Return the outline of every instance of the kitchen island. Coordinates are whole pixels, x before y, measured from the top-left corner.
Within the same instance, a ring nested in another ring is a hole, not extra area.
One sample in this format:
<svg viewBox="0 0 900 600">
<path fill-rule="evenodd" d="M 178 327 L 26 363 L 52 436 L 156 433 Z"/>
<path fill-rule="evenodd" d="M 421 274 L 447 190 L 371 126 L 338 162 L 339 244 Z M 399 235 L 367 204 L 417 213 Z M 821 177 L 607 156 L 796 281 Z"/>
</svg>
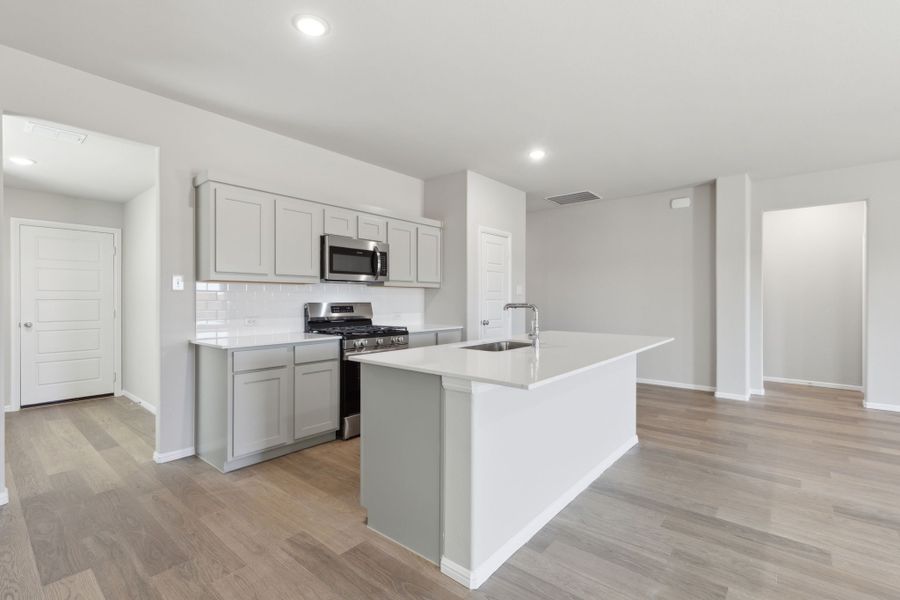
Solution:
<svg viewBox="0 0 900 600">
<path fill-rule="evenodd" d="M 673 340 L 664 337 L 543 331 L 538 347 L 530 346 L 526 336 L 510 338 L 522 347 L 505 350 L 471 348 L 486 343 L 474 341 L 357 356 L 350 359 L 362 363 L 361 503 L 367 509 L 369 527 L 437 564 L 444 574 L 473 589 L 479 587 L 488 577 L 564 507 L 636 443 L 636 355 Z"/>
</svg>

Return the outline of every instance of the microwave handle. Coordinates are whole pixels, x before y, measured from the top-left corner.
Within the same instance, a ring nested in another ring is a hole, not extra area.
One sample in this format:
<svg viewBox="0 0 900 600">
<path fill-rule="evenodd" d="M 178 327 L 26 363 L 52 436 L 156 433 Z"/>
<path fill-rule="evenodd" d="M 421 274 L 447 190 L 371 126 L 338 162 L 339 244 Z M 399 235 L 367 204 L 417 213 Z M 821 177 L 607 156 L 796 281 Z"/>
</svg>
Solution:
<svg viewBox="0 0 900 600">
<path fill-rule="evenodd" d="M 376 245 L 374 249 L 374 253 L 376 261 L 375 278 L 377 279 L 380 277 L 382 264 L 382 256 Z"/>
</svg>

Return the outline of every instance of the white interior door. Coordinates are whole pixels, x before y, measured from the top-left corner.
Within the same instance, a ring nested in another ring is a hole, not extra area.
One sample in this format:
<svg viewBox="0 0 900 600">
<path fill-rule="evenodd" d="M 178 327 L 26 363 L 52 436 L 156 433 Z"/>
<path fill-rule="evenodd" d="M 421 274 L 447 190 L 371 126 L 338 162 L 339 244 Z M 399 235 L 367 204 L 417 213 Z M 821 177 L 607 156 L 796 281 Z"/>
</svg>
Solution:
<svg viewBox="0 0 900 600">
<path fill-rule="evenodd" d="M 509 300 L 510 264 L 510 234 L 482 230 L 480 233 L 479 288 L 480 339 L 506 337 L 510 336 L 510 314 L 502 308 Z"/>
<path fill-rule="evenodd" d="M 115 290 L 114 283 L 114 235 L 109 233 L 40 226 L 22 225 L 20 229 L 19 268 L 20 393 L 23 406 L 81 397 L 114 393 Z"/>
</svg>

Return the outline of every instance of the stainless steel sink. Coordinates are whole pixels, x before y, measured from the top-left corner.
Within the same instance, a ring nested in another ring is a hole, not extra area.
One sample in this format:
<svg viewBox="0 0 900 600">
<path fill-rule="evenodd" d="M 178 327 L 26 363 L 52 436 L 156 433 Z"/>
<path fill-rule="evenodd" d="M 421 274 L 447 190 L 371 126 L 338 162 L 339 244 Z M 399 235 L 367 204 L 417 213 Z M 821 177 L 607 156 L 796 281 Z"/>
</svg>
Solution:
<svg viewBox="0 0 900 600">
<path fill-rule="evenodd" d="M 476 345 L 462 347 L 468 349 L 495 352 L 505 351 L 532 346 L 532 344 L 528 342 L 512 341 L 500 341 Z"/>
</svg>

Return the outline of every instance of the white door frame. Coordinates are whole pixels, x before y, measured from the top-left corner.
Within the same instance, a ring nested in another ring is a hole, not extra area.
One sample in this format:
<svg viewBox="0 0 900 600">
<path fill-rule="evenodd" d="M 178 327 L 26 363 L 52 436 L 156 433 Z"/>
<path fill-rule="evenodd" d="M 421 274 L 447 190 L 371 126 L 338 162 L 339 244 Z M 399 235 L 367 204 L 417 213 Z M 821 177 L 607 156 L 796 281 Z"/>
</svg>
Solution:
<svg viewBox="0 0 900 600">
<path fill-rule="evenodd" d="M 25 226 L 42 227 L 104 233 L 111 233 L 114 237 L 114 323 L 114 341 L 113 346 L 115 375 L 114 380 L 114 394 L 118 396 L 122 393 L 121 370 L 121 283 L 122 279 L 121 266 L 121 229 L 78 224 L 20 218 L 12 217 L 10 221 L 10 283 L 11 297 L 10 325 L 11 387 L 11 404 L 6 410 L 17 411 L 21 409 L 21 375 L 20 352 L 21 329 L 19 325 L 20 295 L 20 227 Z"/>
<path fill-rule="evenodd" d="M 484 268 L 484 258 L 482 254 L 482 234 L 486 233 L 506 238 L 507 264 L 507 293 L 506 302 L 509 303 L 512 297 L 512 254 L 511 250 L 512 240 L 512 236 L 511 232 L 485 226 L 479 226 L 478 231 L 477 247 L 478 261 L 478 270 L 476 287 L 477 309 L 477 319 L 476 323 L 478 335 L 477 339 L 481 339 L 481 323 L 483 319 L 482 279 L 482 275 Z M 506 337 L 512 336 L 512 314 L 506 321 Z"/>
</svg>

